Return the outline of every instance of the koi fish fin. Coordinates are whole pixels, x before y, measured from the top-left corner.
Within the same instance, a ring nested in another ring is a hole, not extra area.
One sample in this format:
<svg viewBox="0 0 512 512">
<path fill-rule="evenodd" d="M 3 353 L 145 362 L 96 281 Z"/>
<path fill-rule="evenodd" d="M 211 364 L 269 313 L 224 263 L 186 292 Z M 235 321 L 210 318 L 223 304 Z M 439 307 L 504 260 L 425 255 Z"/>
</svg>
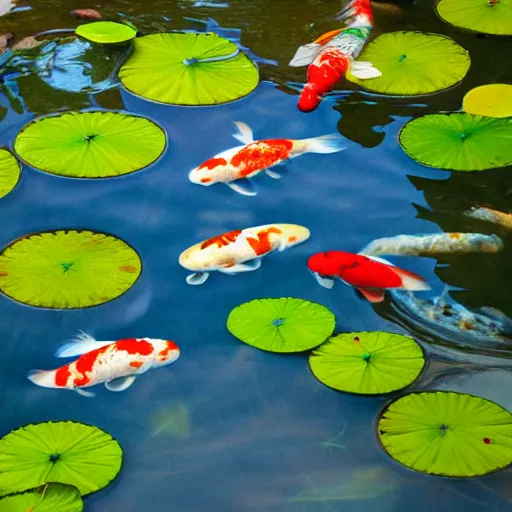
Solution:
<svg viewBox="0 0 512 512">
<path fill-rule="evenodd" d="M 310 65 L 316 58 L 319 55 L 323 48 L 322 44 L 314 42 L 300 46 L 297 50 L 295 54 L 289 63 L 289 67 L 301 67 Z"/>
<path fill-rule="evenodd" d="M 94 392 L 86 391 L 83 389 L 76 387 L 74 390 L 80 395 L 89 398 L 95 397 L 96 395 Z"/>
<path fill-rule="evenodd" d="M 268 176 L 274 179 L 281 179 L 281 175 L 278 173 L 269 169 L 268 168 L 265 172 Z"/>
<path fill-rule="evenodd" d="M 257 193 L 254 184 L 250 180 L 246 179 L 241 179 L 236 182 L 232 182 L 226 183 L 227 186 L 236 192 L 248 196 L 255 196 Z"/>
<path fill-rule="evenodd" d="M 234 121 L 234 125 L 235 124 L 239 131 L 233 135 L 234 138 L 245 144 L 249 144 L 254 142 L 253 132 L 251 128 L 247 124 L 242 122 Z"/>
<path fill-rule="evenodd" d="M 60 346 L 56 351 L 55 356 L 61 358 L 65 358 L 79 356 L 102 347 L 112 344 L 114 341 L 98 341 L 89 335 L 81 331 L 77 335 L 68 342 Z"/>
<path fill-rule="evenodd" d="M 383 258 L 375 256 L 370 256 L 363 253 L 358 253 L 361 255 L 378 262 L 381 263 L 394 267 L 395 267 L 395 265 L 389 261 Z"/>
<path fill-rule="evenodd" d="M 37 386 L 48 388 L 57 388 L 55 381 L 55 370 L 40 370 L 36 369 L 34 370 L 30 370 L 27 375 L 27 379 Z"/>
<path fill-rule="evenodd" d="M 372 303 L 379 303 L 383 301 L 385 296 L 385 292 L 382 290 L 371 290 L 358 288 L 358 289 L 367 300 Z"/>
<path fill-rule="evenodd" d="M 209 276 L 209 273 L 205 272 L 197 272 L 188 276 L 187 275 L 186 282 L 190 285 L 200 285 L 204 283 L 205 283 Z"/>
<path fill-rule="evenodd" d="M 258 270 L 261 266 L 261 260 L 262 259 L 258 258 L 243 264 L 238 264 L 227 268 L 219 269 L 220 272 L 228 274 L 235 274 L 241 272 L 248 272 Z"/>
<path fill-rule="evenodd" d="M 402 279 L 402 287 L 407 290 L 412 291 L 422 291 L 431 289 L 430 285 L 420 276 L 412 272 L 393 266 L 389 268 Z"/>
<path fill-rule="evenodd" d="M 328 289 L 332 289 L 335 283 L 334 279 L 328 277 L 324 277 L 319 274 L 315 272 L 313 272 L 313 274 L 318 283 L 323 287 Z"/>
<path fill-rule="evenodd" d="M 109 381 L 105 383 L 106 389 L 112 392 L 121 392 L 129 388 L 136 380 L 137 376 L 132 375 L 132 376 L 121 377 Z"/>
<path fill-rule="evenodd" d="M 353 61 L 350 65 L 349 70 L 352 75 L 357 78 L 363 80 L 371 79 L 380 77 L 383 74 L 376 68 L 375 68 L 371 62 L 363 61 Z"/>
<path fill-rule="evenodd" d="M 348 27 L 342 27 L 344 28 L 337 29 L 327 32 L 323 34 L 313 41 L 313 43 L 319 44 L 323 46 L 324 46 L 328 43 L 343 31 L 347 30 Z"/>
<path fill-rule="evenodd" d="M 338 134 L 330 134 L 328 135 L 320 136 L 312 138 L 304 139 L 303 138 L 301 142 L 305 144 L 305 152 L 325 154 L 338 152 L 346 149 L 346 146 L 344 144 L 344 139 Z"/>
</svg>

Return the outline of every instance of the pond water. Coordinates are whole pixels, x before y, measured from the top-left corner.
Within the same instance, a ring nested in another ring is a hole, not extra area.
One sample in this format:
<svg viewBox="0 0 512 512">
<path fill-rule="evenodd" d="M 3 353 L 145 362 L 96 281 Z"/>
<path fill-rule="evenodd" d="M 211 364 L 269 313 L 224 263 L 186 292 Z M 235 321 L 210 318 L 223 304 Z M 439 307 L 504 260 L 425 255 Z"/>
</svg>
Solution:
<svg viewBox="0 0 512 512">
<path fill-rule="evenodd" d="M 397 30 L 418 30 L 449 35 L 470 52 L 473 66 L 461 84 L 429 97 L 401 99 L 372 96 L 345 82 L 310 115 L 296 109 L 298 94 L 290 82 L 303 82 L 305 69 L 286 66 L 298 46 L 336 26 L 333 17 L 340 8 L 339 0 L 229 0 L 229 9 L 194 7 L 187 1 L 110 0 L 103 5 L 96 1 L 20 0 L 17 7 L 30 7 L 0 18 L 0 33 L 12 32 L 17 40 L 42 31 L 76 27 L 79 23 L 68 14 L 72 8 L 97 8 L 108 18 L 129 20 L 145 33 L 182 29 L 203 29 L 200 20 L 214 19 L 220 27 L 241 29 L 241 43 L 256 56 L 277 63 L 259 62 L 262 83 L 249 96 L 229 104 L 212 107 L 175 107 L 148 102 L 118 87 L 92 95 L 57 89 L 39 79 L 0 94 L 0 145 L 9 146 L 20 129 L 37 115 L 94 106 L 123 110 L 152 118 L 166 130 L 170 141 L 163 158 L 146 170 L 112 180 L 76 180 L 56 177 L 25 166 L 17 189 L 0 201 L 0 247 L 28 233 L 64 228 L 101 230 L 127 241 L 140 254 L 145 269 L 133 289 L 118 299 L 98 307 L 66 311 L 35 309 L 0 296 L 0 364 L 1 434 L 25 424 L 51 420 L 74 420 L 99 426 L 117 438 L 125 451 L 122 471 L 113 484 L 85 499 L 87 511 L 323 511 L 430 511 L 434 507 L 452 512 L 502 510 L 512 507 L 511 471 L 464 481 L 429 477 L 409 471 L 390 459 L 380 447 L 375 434 L 375 419 L 388 397 L 368 398 L 338 393 L 322 385 L 309 372 L 306 355 L 284 356 L 258 351 L 231 337 L 224 324 L 232 307 L 259 297 L 299 297 L 324 304 L 336 314 L 338 332 L 382 330 L 408 334 L 423 342 L 433 362 L 413 388 L 456 390 L 488 398 L 512 411 L 510 350 L 486 351 L 438 340 L 396 319 L 388 300 L 373 307 L 349 287 L 338 285 L 330 291 L 318 286 L 306 268 L 307 257 L 316 252 L 335 249 L 356 252 L 377 237 L 458 230 L 500 234 L 506 244 L 503 252 L 493 255 L 479 254 L 436 258 L 393 258 L 393 262 L 426 277 L 438 294 L 445 283 L 463 289 L 452 296 L 466 307 L 492 306 L 512 317 L 511 279 L 512 236 L 495 226 L 461 216 L 462 212 L 479 203 L 507 212 L 512 204 L 510 167 L 479 173 L 452 173 L 424 167 L 411 160 L 398 146 L 397 133 L 412 116 L 459 108 L 465 93 L 479 84 L 512 82 L 512 39 L 479 37 L 453 28 L 435 16 L 432 0 L 403 1 L 374 8 L 376 34 Z M 30 368 L 55 368 L 54 348 L 81 329 L 101 340 L 143 336 L 172 339 L 181 347 L 181 357 L 174 365 L 144 375 L 124 394 L 102 390 L 91 400 L 74 393 L 34 387 L 25 377 Z M 257 177 L 258 195 L 246 198 L 223 186 L 204 188 L 189 183 L 188 170 L 235 144 L 233 120 L 248 123 L 257 138 L 304 138 L 339 131 L 347 138 L 347 150 L 337 154 L 308 154 L 290 162 L 281 180 Z M 202 287 L 188 286 L 177 258 L 183 250 L 201 240 L 233 229 L 278 222 L 306 225 L 313 235 L 305 244 L 266 258 L 260 270 L 235 276 L 214 273 Z"/>
</svg>

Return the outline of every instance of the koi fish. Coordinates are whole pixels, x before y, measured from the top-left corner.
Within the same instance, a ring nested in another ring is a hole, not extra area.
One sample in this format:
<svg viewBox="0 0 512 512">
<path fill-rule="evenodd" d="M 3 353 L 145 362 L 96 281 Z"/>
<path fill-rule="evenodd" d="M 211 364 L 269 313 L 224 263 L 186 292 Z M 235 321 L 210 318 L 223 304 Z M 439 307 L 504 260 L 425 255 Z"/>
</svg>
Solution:
<svg viewBox="0 0 512 512">
<path fill-rule="evenodd" d="M 65 358 L 79 356 L 77 360 L 54 370 L 31 370 L 27 376 L 30 381 L 41 387 L 73 390 L 84 396 L 90 397 L 95 395 L 83 389 L 103 383 L 109 391 L 118 392 L 128 389 L 139 376 L 151 369 L 168 365 L 176 361 L 180 354 L 179 348 L 173 341 L 147 338 L 134 338 L 115 341 L 98 341 L 84 333 L 79 333 L 73 340 L 60 347 L 56 353 L 56 357 Z"/>
<path fill-rule="evenodd" d="M 348 285 L 358 289 L 369 302 L 374 303 L 382 302 L 384 298 L 384 291 L 398 288 L 413 291 L 427 290 L 431 287 L 418 275 L 395 266 L 384 259 L 338 251 L 330 251 L 315 254 L 308 259 L 308 267 L 315 277 L 319 284 L 326 288 L 331 289 L 334 285 L 336 277 Z"/>
<path fill-rule="evenodd" d="M 187 283 L 191 285 L 201 285 L 208 279 L 210 272 L 217 271 L 231 275 L 239 273 L 257 270 L 261 265 L 261 258 L 275 250 L 281 252 L 305 241 L 310 237 L 310 231 L 303 226 L 291 224 L 271 224 L 239 230 L 234 230 L 212 238 L 197 244 L 184 251 L 179 258 L 180 266 L 195 272 L 186 278 Z"/>
<path fill-rule="evenodd" d="M 239 193 L 246 195 L 256 195 L 254 187 L 250 179 L 263 171 L 272 178 L 280 179 L 281 175 L 269 169 L 289 159 L 297 157 L 306 153 L 335 153 L 344 149 L 343 140 L 339 134 L 333 134 L 300 140 L 282 139 L 269 139 L 254 141 L 252 130 L 243 122 L 234 122 L 239 131 L 232 136 L 245 144 L 225 151 L 213 157 L 191 171 L 188 177 L 192 183 L 205 186 L 209 186 L 218 183 L 223 183 Z"/>
<path fill-rule="evenodd" d="M 512 229 L 512 213 L 506 213 L 486 207 L 481 207 L 479 208 L 473 208 L 463 214 L 467 216 L 476 219 L 490 222 L 496 224 L 500 225 L 507 229 Z"/>
<path fill-rule="evenodd" d="M 319 105 L 322 96 L 328 92 L 345 76 L 348 71 L 357 78 L 363 80 L 379 77 L 383 74 L 369 62 L 355 61 L 368 40 L 373 27 L 373 15 L 369 0 L 351 0 L 347 6 L 340 14 L 341 19 L 351 20 L 350 26 L 325 33 L 313 42 L 302 46 L 296 52 L 289 65 L 293 67 L 309 66 L 307 74 L 307 82 L 301 93 L 298 104 L 299 111 L 309 112 L 315 109 Z"/>
<path fill-rule="evenodd" d="M 494 253 L 498 252 L 503 249 L 503 242 L 497 235 L 486 235 L 478 233 L 442 233 L 438 234 L 412 235 L 400 235 L 392 237 L 376 239 L 369 244 L 358 253 L 367 256 L 392 255 L 419 256 L 430 256 L 440 254 L 463 253 L 471 253 L 475 252 Z"/>
</svg>

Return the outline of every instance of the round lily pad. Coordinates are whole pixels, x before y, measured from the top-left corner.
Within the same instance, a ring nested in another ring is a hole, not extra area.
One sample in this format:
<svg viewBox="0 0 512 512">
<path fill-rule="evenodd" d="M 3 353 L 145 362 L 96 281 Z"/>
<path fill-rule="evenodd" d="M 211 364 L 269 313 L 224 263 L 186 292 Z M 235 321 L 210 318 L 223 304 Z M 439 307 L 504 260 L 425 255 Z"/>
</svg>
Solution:
<svg viewBox="0 0 512 512">
<path fill-rule="evenodd" d="M 486 399 L 461 393 L 439 391 L 413 393 L 400 397 L 384 408 L 378 421 L 378 435 L 383 447 L 389 455 L 402 464 L 414 470 L 434 475 L 454 477 L 472 477 L 484 475 L 504 468 L 512 463 L 512 414 L 500 406 Z"/>
<path fill-rule="evenodd" d="M 107 44 L 123 43 L 131 40 L 136 37 L 137 31 L 133 28 L 126 24 L 107 21 L 98 21 L 82 25 L 76 28 L 75 33 L 79 36 L 83 38 L 96 43 Z"/>
<path fill-rule="evenodd" d="M 0 148 L 0 198 L 4 197 L 10 192 L 11 192 L 18 182 L 21 174 L 21 167 L 17 159 L 6 149 Z"/>
<path fill-rule="evenodd" d="M 467 93 L 463 100 L 463 110 L 469 114 L 500 118 L 512 116 L 512 85 L 508 84 L 489 84 L 474 88 Z"/>
<path fill-rule="evenodd" d="M 146 118 L 133 115 L 102 111 L 100 112 L 71 112 L 39 118 L 27 124 L 15 138 L 14 149 L 21 159 L 37 169 L 62 176 L 78 178 L 102 178 L 113 177 L 132 173 L 150 165 L 162 154 L 166 146 L 166 134 L 158 125 Z"/>
<path fill-rule="evenodd" d="M 483 33 L 494 35 L 512 35 L 512 0 L 440 0 L 435 7 L 438 14 L 444 21 L 457 27 Z"/>
<path fill-rule="evenodd" d="M 160 33 L 142 37 L 135 40 L 135 48 L 131 58 L 120 68 L 119 77 L 124 86 L 131 92 L 147 99 L 162 103 L 180 105 L 210 105 L 230 102 L 246 95 L 257 87 L 259 80 L 259 73 L 255 64 L 241 52 L 236 44 L 213 33 Z"/>
<path fill-rule="evenodd" d="M 401 147 L 411 158 L 424 165 L 448 170 L 465 171 L 478 171 L 510 165 L 512 161 L 512 118 L 498 119 L 456 112 L 447 114 L 442 113 L 423 116 L 410 121 L 402 128 L 399 137 Z"/>
<path fill-rule="evenodd" d="M 335 316 L 329 309 L 319 304 L 296 298 L 279 298 L 277 299 L 258 299 L 241 305 L 232 310 L 227 321 L 227 328 L 235 336 L 245 343 L 263 350 L 281 353 L 302 352 L 313 348 L 324 342 L 332 333 L 335 327 Z"/>
<path fill-rule="evenodd" d="M 315 377 L 326 385 L 337 390 L 346 392 L 369 395 L 389 393 L 403 388 L 411 384 L 420 374 L 426 363 L 422 348 L 411 338 L 401 335 L 384 332 L 358 332 L 354 333 L 343 333 L 332 338 L 315 350 L 310 356 L 310 368 Z"/>
<path fill-rule="evenodd" d="M 141 272 L 142 264 L 138 254 L 125 242 L 109 235 L 87 231 L 62 231 L 38 233 L 21 238 L 5 248 L 0 255 L 0 291 L 9 297 L 22 303 L 37 307 L 71 309 L 95 306 L 112 300 L 124 294 L 137 280 Z"/>
<path fill-rule="evenodd" d="M 79 490 L 72 486 L 54 483 L 50 483 L 35 490 L 20 494 L 16 494 L 0 499 L 0 512 L 82 512 L 83 508 L 83 503 Z"/>
<path fill-rule="evenodd" d="M 117 441 L 108 434 L 96 427 L 69 421 L 67 422 L 50 422 L 28 425 L 13 431 L 0 440 L 0 495 L 4 495 L 36 488 L 49 482 L 60 483 L 75 486 L 83 496 L 96 491 L 108 485 L 116 476 L 120 470 L 122 462 L 122 451 Z"/>
<path fill-rule="evenodd" d="M 367 80 L 358 80 L 349 71 L 346 78 L 370 91 L 391 95 L 409 96 L 426 95 L 451 87 L 462 80 L 470 67 L 470 58 L 467 51 L 450 38 L 436 34 L 426 34 L 418 32 L 391 32 L 378 37 L 367 46 L 358 59 L 362 61 L 370 61 L 383 75 L 379 77 Z"/>
</svg>

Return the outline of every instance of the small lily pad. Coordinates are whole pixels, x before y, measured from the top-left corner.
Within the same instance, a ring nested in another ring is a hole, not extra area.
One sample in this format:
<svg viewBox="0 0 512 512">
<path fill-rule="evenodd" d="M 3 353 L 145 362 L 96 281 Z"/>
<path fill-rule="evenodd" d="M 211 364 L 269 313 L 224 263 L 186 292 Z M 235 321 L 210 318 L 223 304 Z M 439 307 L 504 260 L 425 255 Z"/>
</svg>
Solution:
<svg viewBox="0 0 512 512">
<path fill-rule="evenodd" d="M 450 38 L 437 34 L 426 34 L 418 32 L 391 32 L 378 37 L 366 46 L 358 60 L 363 61 L 370 61 L 383 75 L 379 77 L 367 80 L 360 80 L 354 77 L 349 71 L 346 76 L 351 81 L 370 91 L 391 95 L 409 96 L 426 95 L 451 87 L 462 80 L 470 67 L 470 58 L 467 51 Z"/>
<path fill-rule="evenodd" d="M 20 494 L 11 495 L 0 499 L 0 512 L 82 512 L 83 508 L 83 502 L 80 493 L 75 487 L 61 484 L 51 483 L 34 490 Z"/>
<path fill-rule="evenodd" d="M 98 21 L 82 25 L 76 28 L 75 33 L 79 36 L 93 42 L 103 44 L 115 44 L 130 41 L 136 37 L 137 31 L 130 26 L 126 24 L 107 21 Z"/>
<path fill-rule="evenodd" d="M 10 192 L 11 192 L 18 182 L 21 174 L 21 167 L 17 159 L 6 149 L 0 148 L 0 198 L 4 197 Z"/>
<path fill-rule="evenodd" d="M 313 348 L 324 342 L 332 333 L 335 327 L 335 316 L 329 309 L 319 304 L 295 298 L 258 299 L 241 305 L 232 310 L 228 318 L 227 327 L 231 333 L 245 343 L 263 350 L 281 353 L 302 352 Z"/>
<path fill-rule="evenodd" d="M 378 435 L 383 447 L 391 457 L 411 469 L 433 475 L 456 477 L 472 477 L 481 476 L 504 468 L 512 464 L 512 414 L 500 406 L 486 399 L 461 393 L 438 391 L 412 393 L 399 398 L 387 405 L 381 414 L 378 423 Z"/>
<path fill-rule="evenodd" d="M 463 110 L 469 114 L 477 115 L 500 118 L 512 116 L 512 85 L 508 84 L 489 84 L 474 88 L 467 93 L 463 100 Z"/>
<path fill-rule="evenodd" d="M 424 354 L 421 348 L 413 339 L 406 336 L 384 332 L 356 332 L 340 334 L 332 338 L 315 350 L 310 356 L 310 368 L 316 378 L 329 387 L 340 391 L 368 395 L 388 393 L 402 389 L 412 383 L 420 374 L 426 363 Z"/>
<path fill-rule="evenodd" d="M 50 422 L 27 425 L 11 432 L 0 440 L 0 496 L 37 488 L 49 482 L 66 484 L 76 487 L 82 495 L 97 491 L 110 483 L 116 476 L 120 470 L 122 462 L 122 451 L 117 441 L 108 434 L 96 427 L 70 421 L 66 422 Z"/>
</svg>

